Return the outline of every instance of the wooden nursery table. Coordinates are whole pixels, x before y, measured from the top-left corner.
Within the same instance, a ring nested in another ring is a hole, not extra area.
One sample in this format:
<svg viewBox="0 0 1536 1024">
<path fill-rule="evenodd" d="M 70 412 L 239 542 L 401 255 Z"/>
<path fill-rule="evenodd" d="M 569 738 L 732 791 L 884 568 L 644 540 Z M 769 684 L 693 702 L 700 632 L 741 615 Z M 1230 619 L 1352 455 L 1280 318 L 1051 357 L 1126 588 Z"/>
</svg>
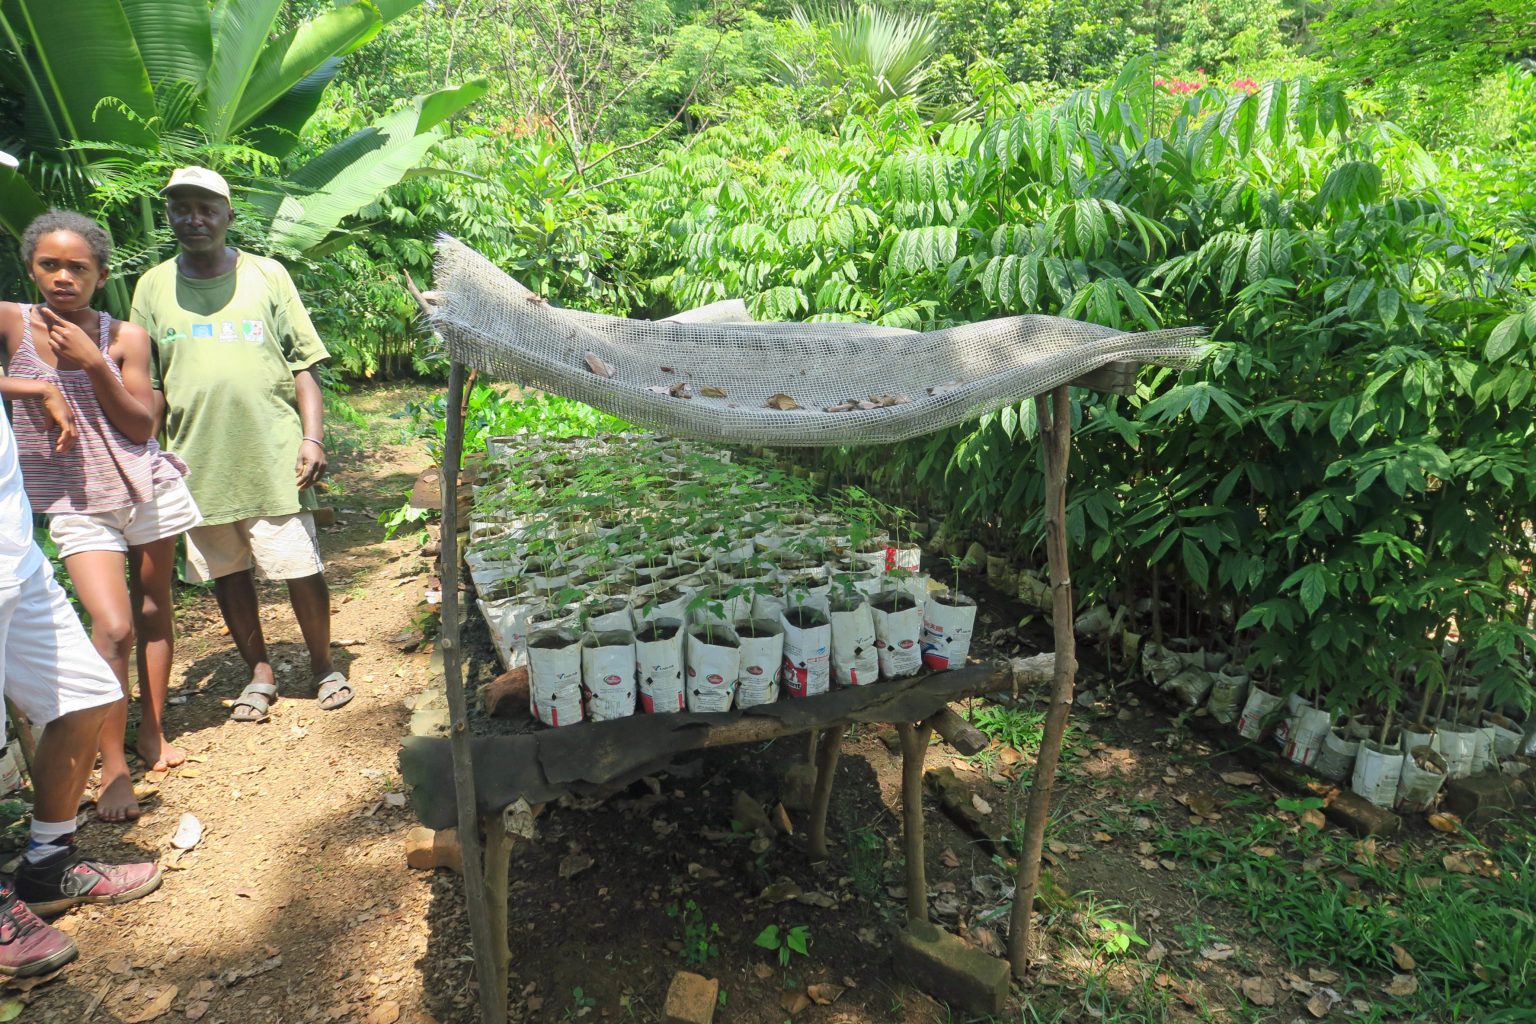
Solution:
<svg viewBox="0 0 1536 1024">
<path fill-rule="evenodd" d="M 510 954 L 507 943 L 509 857 L 517 837 L 531 832 L 531 819 L 545 803 L 565 795 L 591 797 L 609 795 L 691 751 L 810 733 L 816 773 L 807 836 L 811 859 L 826 859 L 826 821 L 842 737 L 850 723 L 895 724 L 901 737 L 903 830 L 908 922 L 928 922 L 922 801 L 924 758 L 934 729 L 963 743 L 968 726 L 948 709 L 950 702 L 1011 688 L 1014 679 L 1007 663 L 973 661 L 961 669 L 915 676 L 721 713 L 638 714 L 631 717 L 508 736 L 480 737 L 472 739 L 474 815 L 485 830 L 482 913 L 486 916 L 493 956 L 494 997 L 506 991 Z M 458 827 L 460 794 L 455 785 L 452 739 L 444 737 L 408 737 L 399 759 L 417 816 L 427 827 L 438 829 Z M 466 859 L 473 848 L 464 842 Z"/>
</svg>

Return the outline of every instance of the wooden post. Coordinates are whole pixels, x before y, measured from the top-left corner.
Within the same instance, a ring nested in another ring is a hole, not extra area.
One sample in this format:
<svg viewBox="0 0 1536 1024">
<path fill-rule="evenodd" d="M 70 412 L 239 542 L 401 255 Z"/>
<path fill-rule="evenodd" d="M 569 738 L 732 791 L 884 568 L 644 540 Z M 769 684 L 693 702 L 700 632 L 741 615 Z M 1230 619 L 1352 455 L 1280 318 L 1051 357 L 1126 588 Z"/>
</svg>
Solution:
<svg viewBox="0 0 1536 1024">
<path fill-rule="evenodd" d="M 1051 700 L 1046 715 L 1040 749 L 1027 802 L 1023 847 L 1019 856 L 1019 878 L 1010 920 L 1009 961 L 1014 977 L 1023 977 L 1028 967 L 1033 903 L 1039 880 L 1045 829 L 1062 741 L 1073 698 L 1075 671 L 1075 644 L 1072 595 L 1068 569 L 1065 524 L 1066 481 L 1070 452 L 1070 402 L 1067 384 L 1056 387 L 1048 402 L 1045 396 L 1036 396 L 1035 403 L 1045 461 L 1046 486 L 1045 531 L 1052 589 L 1055 661 Z"/>
<path fill-rule="evenodd" d="M 495 957 L 496 972 L 500 980 L 501 990 L 505 994 L 511 958 L 508 937 L 508 889 L 510 856 L 516 838 L 509 833 L 502 814 L 488 814 L 485 819 L 486 841 L 484 859 L 485 871 L 486 909 Z"/>
<path fill-rule="evenodd" d="M 902 783 L 903 849 L 906 865 L 907 923 L 928 922 L 926 890 L 924 818 L 922 808 L 922 796 L 924 761 L 932 730 L 930 724 L 896 723 L 902 750 Z"/>
<path fill-rule="evenodd" d="M 507 1024 L 506 964 L 497 965 L 497 938 L 492 933 L 482 857 L 467 706 L 461 667 L 457 543 L 457 480 L 462 458 L 465 369 L 460 361 L 450 363 L 442 473 L 441 615 L 442 621 L 438 643 L 442 656 L 450 718 L 450 739 L 465 892 L 483 1024 Z M 506 876 L 503 866 L 501 899 L 505 899 Z M 506 945 L 505 928 L 499 945 Z M 502 907 L 500 920 L 505 921 L 506 909 Z"/>
<path fill-rule="evenodd" d="M 840 744 L 847 728 L 846 724 L 840 723 L 820 731 L 820 739 L 815 758 L 817 773 L 814 785 L 809 828 L 809 853 L 812 861 L 821 861 L 827 858 L 825 827 L 833 784 L 833 778 L 840 751 Z"/>
</svg>

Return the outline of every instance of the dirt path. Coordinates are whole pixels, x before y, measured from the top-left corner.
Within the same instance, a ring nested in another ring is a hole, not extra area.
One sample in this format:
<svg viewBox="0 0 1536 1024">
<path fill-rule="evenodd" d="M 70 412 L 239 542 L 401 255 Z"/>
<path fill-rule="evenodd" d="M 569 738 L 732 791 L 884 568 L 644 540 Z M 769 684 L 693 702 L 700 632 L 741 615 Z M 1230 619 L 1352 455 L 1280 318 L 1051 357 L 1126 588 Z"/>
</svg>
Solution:
<svg viewBox="0 0 1536 1024">
<path fill-rule="evenodd" d="M 427 585 L 426 566 L 407 539 L 385 540 L 377 520 L 428 461 L 424 449 L 391 414 L 431 389 L 376 388 L 349 397 L 368 424 L 330 423 L 336 525 L 321 530 L 333 600 L 336 652 L 358 691 L 350 706 L 335 712 L 318 711 L 297 626 L 280 586 L 261 586 L 264 625 L 284 694 L 266 724 L 232 724 L 225 705 L 249 678 L 220 621 L 211 593 L 192 591 L 178 610 L 179 645 L 166 731 L 194 756 L 185 769 L 145 779 L 155 790 L 138 822 L 127 828 L 90 821 L 82 833 L 84 849 L 105 859 L 165 857 L 181 813 L 192 812 L 205 826 L 203 842 L 168 870 L 160 892 L 127 906 L 78 910 L 60 921 L 81 946 L 81 959 L 55 980 L 32 991 L 23 1021 L 143 1021 L 157 1007 L 169 1007 L 160 1019 L 232 1023 L 352 1020 L 395 1021 L 390 1004 L 409 1008 L 421 1002 L 421 974 L 414 964 L 426 947 L 427 878 L 403 868 L 401 833 L 414 823 L 388 796 L 398 788 L 395 752 L 409 714 L 401 702 L 427 684 L 427 655 L 404 655 L 392 641 L 409 623 Z M 421 1020 L 406 1008 L 399 1021 Z"/>
</svg>

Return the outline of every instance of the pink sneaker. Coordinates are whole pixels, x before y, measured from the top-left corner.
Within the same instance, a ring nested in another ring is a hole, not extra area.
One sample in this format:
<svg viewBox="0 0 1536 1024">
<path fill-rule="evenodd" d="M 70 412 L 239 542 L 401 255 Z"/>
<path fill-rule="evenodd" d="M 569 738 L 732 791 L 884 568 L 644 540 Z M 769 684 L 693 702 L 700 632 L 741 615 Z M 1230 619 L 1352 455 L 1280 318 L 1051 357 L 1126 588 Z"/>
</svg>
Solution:
<svg viewBox="0 0 1536 1024">
<path fill-rule="evenodd" d="M 83 858 L 77 846 L 71 845 L 66 851 L 38 864 L 23 860 L 14 877 L 15 894 L 30 906 L 35 914 L 52 917 L 78 904 L 115 904 L 137 899 L 157 889 L 162 881 L 159 866 L 150 862 L 122 865 L 110 865 Z"/>
<path fill-rule="evenodd" d="M 0 975 L 23 977 L 49 973 L 76 959 L 79 951 L 72 939 L 39 919 L 14 893 L 6 892 L 0 899 Z"/>
</svg>

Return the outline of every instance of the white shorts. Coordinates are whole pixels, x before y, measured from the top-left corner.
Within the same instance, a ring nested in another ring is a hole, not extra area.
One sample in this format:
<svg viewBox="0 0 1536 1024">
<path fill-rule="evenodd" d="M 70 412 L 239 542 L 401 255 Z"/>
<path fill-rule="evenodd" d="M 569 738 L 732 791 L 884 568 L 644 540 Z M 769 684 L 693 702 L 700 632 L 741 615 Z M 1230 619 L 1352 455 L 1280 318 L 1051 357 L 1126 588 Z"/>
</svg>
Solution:
<svg viewBox="0 0 1536 1024">
<path fill-rule="evenodd" d="M 110 704 L 124 698 L 123 688 L 103 658 L 97 652 L 61 587 L 54 580 L 52 563 L 47 562 L 19 585 L 0 587 L 0 688 L 34 724 L 43 724 L 71 712 Z"/>
<path fill-rule="evenodd" d="M 150 500 L 119 509 L 101 513 L 54 513 L 49 518 L 49 533 L 57 548 L 60 560 L 84 551 L 127 551 L 129 547 L 135 547 L 178 536 L 201 522 L 201 515 L 184 479 L 179 477 L 157 484 Z"/>
<path fill-rule="evenodd" d="M 263 578 L 285 580 L 309 577 L 323 572 L 312 513 L 306 510 L 293 514 L 271 517 L 256 517 L 231 523 L 196 527 L 188 531 L 186 580 L 193 583 L 204 582 L 255 568 Z"/>
</svg>

